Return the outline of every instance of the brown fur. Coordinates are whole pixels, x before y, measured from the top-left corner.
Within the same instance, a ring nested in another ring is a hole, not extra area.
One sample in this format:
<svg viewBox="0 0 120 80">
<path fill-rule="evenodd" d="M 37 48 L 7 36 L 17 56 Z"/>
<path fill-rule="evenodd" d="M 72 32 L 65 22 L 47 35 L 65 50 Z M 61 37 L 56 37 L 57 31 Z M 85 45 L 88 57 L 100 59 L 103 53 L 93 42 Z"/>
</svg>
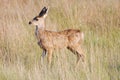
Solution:
<svg viewBox="0 0 120 80">
<path fill-rule="evenodd" d="M 83 32 L 82 32 L 79 30 L 74 29 L 70 29 L 58 32 L 56 32 L 45 30 L 45 20 L 44 20 L 46 16 L 47 15 L 45 15 L 41 17 L 37 16 L 36 18 L 38 19 L 37 21 L 33 19 L 33 20 L 28 23 L 35 25 L 36 25 L 36 38 L 37 36 L 39 46 L 43 49 L 43 58 L 47 52 L 48 56 L 48 63 L 51 64 L 51 62 L 52 54 L 55 49 L 59 49 L 66 48 L 73 52 L 75 54 L 77 54 L 77 65 L 80 59 L 81 56 L 83 62 L 84 60 L 84 56 L 83 52 L 81 48 L 81 44 L 83 41 L 84 37 Z"/>
</svg>

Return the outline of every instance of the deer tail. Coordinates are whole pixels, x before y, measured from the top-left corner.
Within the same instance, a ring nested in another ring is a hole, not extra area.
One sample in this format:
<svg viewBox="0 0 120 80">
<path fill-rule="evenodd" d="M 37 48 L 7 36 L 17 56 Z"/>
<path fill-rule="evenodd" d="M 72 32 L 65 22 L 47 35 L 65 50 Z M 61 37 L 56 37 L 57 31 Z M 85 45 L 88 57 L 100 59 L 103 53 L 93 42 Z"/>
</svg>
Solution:
<svg viewBox="0 0 120 80">
<path fill-rule="evenodd" d="M 85 33 L 81 32 L 81 39 L 83 42 L 84 38 L 84 34 Z"/>
</svg>

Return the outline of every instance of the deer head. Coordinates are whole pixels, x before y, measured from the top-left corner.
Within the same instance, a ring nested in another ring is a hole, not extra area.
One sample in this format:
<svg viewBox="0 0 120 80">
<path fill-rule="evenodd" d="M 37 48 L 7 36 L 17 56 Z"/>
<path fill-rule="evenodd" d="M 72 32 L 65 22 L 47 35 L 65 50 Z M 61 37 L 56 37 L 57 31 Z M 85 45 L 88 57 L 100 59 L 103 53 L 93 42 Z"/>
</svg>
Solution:
<svg viewBox="0 0 120 80">
<path fill-rule="evenodd" d="M 39 15 L 38 15 L 35 17 L 30 21 L 29 22 L 30 26 L 31 24 L 37 26 L 41 26 L 41 28 L 43 24 L 44 26 L 44 21 L 47 15 L 48 10 L 45 6 L 40 12 Z"/>
</svg>

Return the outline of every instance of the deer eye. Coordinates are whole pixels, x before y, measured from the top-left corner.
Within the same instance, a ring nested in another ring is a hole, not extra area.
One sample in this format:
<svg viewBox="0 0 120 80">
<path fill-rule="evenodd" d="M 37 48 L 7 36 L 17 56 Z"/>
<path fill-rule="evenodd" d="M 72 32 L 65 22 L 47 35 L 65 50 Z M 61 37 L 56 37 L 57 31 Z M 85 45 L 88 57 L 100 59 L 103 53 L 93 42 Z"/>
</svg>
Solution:
<svg viewBox="0 0 120 80">
<path fill-rule="evenodd" d="M 38 18 L 36 17 L 32 20 L 34 20 L 38 21 Z"/>
<path fill-rule="evenodd" d="M 37 17 L 35 20 L 38 21 Z"/>
</svg>

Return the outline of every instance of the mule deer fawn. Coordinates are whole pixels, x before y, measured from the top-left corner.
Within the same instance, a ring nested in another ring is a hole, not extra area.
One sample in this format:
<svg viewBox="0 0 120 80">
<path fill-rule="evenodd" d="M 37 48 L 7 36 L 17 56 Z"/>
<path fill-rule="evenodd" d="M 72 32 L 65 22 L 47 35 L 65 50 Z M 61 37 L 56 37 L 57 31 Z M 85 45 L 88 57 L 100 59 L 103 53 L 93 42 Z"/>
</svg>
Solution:
<svg viewBox="0 0 120 80">
<path fill-rule="evenodd" d="M 42 56 L 43 58 L 46 54 L 46 53 L 48 54 L 47 59 L 49 64 L 51 64 L 51 60 L 53 51 L 56 49 L 66 48 L 70 50 L 73 53 L 77 55 L 77 65 L 81 57 L 82 61 L 84 61 L 84 56 L 83 52 L 81 48 L 81 43 L 83 42 L 84 36 L 83 32 L 79 31 L 81 30 L 69 29 L 63 31 L 57 32 L 56 32 L 45 30 L 45 19 L 47 15 L 48 11 L 48 10 L 45 6 L 41 11 L 38 16 L 34 17 L 32 21 L 31 21 L 28 23 L 36 26 L 35 34 L 37 38 L 38 42 L 38 45 L 42 48 L 43 52 L 42 51 Z"/>
</svg>

